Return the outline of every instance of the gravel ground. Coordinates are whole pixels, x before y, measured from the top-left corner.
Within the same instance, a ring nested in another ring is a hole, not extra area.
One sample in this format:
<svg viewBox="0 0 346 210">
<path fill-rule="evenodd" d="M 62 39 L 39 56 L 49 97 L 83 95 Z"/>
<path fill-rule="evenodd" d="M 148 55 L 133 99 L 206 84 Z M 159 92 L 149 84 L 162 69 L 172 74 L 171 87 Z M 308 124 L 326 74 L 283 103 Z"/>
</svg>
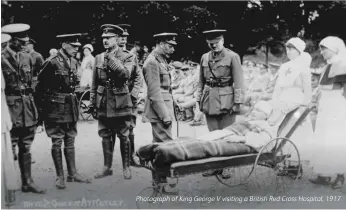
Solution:
<svg viewBox="0 0 346 210">
<path fill-rule="evenodd" d="M 156 207 L 163 208 L 254 208 L 346 208 L 346 190 L 334 191 L 327 187 L 314 186 L 307 181 L 310 173 L 307 166 L 305 170 L 305 176 L 292 188 L 284 193 L 276 195 L 272 192 L 274 185 L 268 184 L 275 181 L 275 176 L 265 176 L 261 178 L 250 178 L 248 184 L 230 188 L 218 182 L 215 177 L 204 178 L 200 174 L 192 175 L 179 179 L 177 187 L 181 194 L 177 197 L 162 197 L 156 203 L 162 205 L 147 206 L 145 202 L 140 202 L 142 208 L 152 208 Z M 132 168 L 132 180 L 123 180 L 119 143 L 117 139 L 113 167 L 114 174 L 103 179 L 95 180 L 90 184 L 68 183 L 66 190 L 59 190 L 55 188 L 55 171 L 50 152 L 51 140 L 43 133 L 38 133 L 32 147 L 33 158 L 37 161 L 32 166 L 33 178 L 38 185 L 47 189 L 47 194 L 41 195 L 17 192 L 17 205 L 10 208 L 94 208 L 136 208 L 136 199 L 140 199 L 138 193 L 143 189 L 150 186 L 151 172 L 143 168 Z M 76 139 L 76 162 L 79 172 L 91 178 L 103 165 L 103 160 L 101 140 L 97 133 L 97 121 L 80 121 L 78 125 L 78 135 Z M 149 123 L 142 124 L 140 116 L 135 130 L 136 148 L 151 142 L 151 127 Z M 207 126 L 191 127 L 181 121 L 179 125 L 180 136 L 200 136 L 207 132 Z M 173 135 L 176 136 L 176 123 L 173 127 Z M 148 199 L 147 194 L 143 194 L 143 199 Z M 251 196 L 256 197 L 257 200 L 251 200 Z"/>
</svg>

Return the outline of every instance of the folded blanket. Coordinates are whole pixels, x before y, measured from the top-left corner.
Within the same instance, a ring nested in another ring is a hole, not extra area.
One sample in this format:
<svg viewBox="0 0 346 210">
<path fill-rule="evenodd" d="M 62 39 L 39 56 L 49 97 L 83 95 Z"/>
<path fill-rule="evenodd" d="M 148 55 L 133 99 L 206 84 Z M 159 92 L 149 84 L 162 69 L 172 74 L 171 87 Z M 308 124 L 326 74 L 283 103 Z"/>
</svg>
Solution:
<svg viewBox="0 0 346 210">
<path fill-rule="evenodd" d="M 253 152 L 252 148 L 242 143 L 233 143 L 230 137 L 228 138 L 215 141 L 185 140 L 187 141 L 175 141 L 160 143 L 158 144 L 156 143 L 141 147 L 137 152 L 137 155 L 142 159 L 148 161 L 152 161 L 154 166 L 160 168 L 173 163 L 181 161 L 201 159 L 211 157 L 230 156 L 234 155 L 247 154 Z"/>
</svg>

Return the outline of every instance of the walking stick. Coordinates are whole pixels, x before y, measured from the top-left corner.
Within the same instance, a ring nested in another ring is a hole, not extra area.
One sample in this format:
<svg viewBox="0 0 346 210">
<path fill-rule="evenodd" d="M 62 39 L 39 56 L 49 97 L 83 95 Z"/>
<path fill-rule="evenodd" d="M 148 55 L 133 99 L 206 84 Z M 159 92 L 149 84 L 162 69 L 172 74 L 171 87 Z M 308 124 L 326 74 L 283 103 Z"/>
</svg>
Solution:
<svg viewBox="0 0 346 210">
<path fill-rule="evenodd" d="M 176 102 L 172 96 L 173 100 L 174 113 L 177 123 L 177 138 L 179 138 L 179 120 L 178 119 L 176 107 L 178 107 Z"/>
</svg>

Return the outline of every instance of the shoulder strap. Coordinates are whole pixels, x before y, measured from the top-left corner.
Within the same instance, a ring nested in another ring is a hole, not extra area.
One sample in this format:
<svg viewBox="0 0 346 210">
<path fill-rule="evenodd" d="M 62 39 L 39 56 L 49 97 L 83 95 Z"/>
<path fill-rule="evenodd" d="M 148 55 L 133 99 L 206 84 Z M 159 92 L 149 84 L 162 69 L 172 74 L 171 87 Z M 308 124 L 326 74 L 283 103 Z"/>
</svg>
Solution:
<svg viewBox="0 0 346 210">
<path fill-rule="evenodd" d="M 15 69 L 10 63 L 7 59 L 7 57 L 6 59 L 3 55 L 2 57 L 2 62 L 3 60 L 6 64 L 7 66 L 8 64 L 8 67 L 12 68 L 10 69 L 16 72 L 18 71 L 16 70 Z"/>
<path fill-rule="evenodd" d="M 20 81 L 22 81 L 22 79 L 19 72 L 18 73 L 18 69 L 17 71 L 4 56 L 2 56 L 2 61 L 3 61 L 7 64 L 10 69 L 11 67 L 11 70 L 17 73 L 16 77 L 17 81 L 17 84 L 20 85 Z"/>
</svg>

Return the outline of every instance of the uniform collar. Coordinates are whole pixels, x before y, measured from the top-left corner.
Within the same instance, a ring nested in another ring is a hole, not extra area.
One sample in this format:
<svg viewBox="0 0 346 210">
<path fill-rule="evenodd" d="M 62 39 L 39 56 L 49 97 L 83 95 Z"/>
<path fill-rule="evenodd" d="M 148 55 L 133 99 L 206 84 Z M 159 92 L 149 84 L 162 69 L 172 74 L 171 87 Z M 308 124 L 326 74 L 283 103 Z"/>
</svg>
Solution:
<svg viewBox="0 0 346 210">
<path fill-rule="evenodd" d="M 36 52 L 33 48 L 29 53 L 30 54 L 32 54 Z"/>
<path fill-rule="evenodd" d="M 156 49 L 152 51 L 153 53 L 154 54 L 160 58 L 161 59 L 165 60 L 166 62 L 166 56 L 164 56 L 164 55 L 160 49 Z"/>
<path fill-rule="evenodd" d="M 64 53 L 62 49 L 60 49 L 59 52 L 65 60 L 69 60 L 69 57 Z"/>
<path fill-rule="evenodd" d="M 213 53 L 214 55 L 213 51 L 210 51 L 210 60 L 212 61 L 216 61 L 220 60 L 225 57 L 225 52 L 226 50 L 224 46 L 223 49 L 218 53 L 216 53 L 218 54 L 214 57 Z"/>
<path fill-rule="evenodd" d="M 119 46 L 118 47 L 113 49 L 110 53 L 111 54 L 115 54 L 116 56 L 119 52 L 120 51 L 122 50 Z"/>
</svg>

